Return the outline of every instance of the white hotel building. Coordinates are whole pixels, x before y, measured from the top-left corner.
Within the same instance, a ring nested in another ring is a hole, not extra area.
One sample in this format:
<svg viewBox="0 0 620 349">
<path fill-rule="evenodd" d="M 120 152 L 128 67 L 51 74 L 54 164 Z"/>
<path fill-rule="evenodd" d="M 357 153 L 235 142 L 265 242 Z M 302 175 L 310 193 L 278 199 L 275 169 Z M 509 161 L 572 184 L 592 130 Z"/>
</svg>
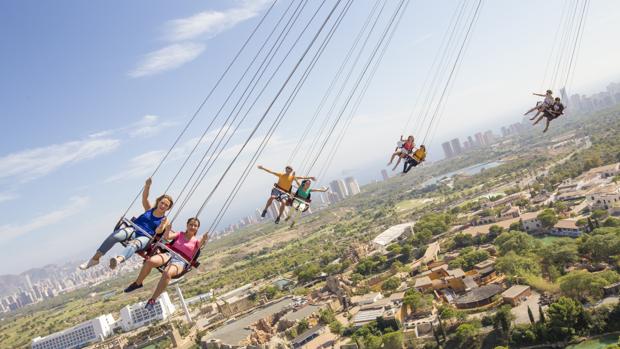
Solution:
<svg viewBox="0 0 620 349">
<path fill-rule="evenodd" d="M 164 292 L 158 299 L 156 304 L 150 311 L 145 308 L 146 302 L 142 302 L 131 305 L 128 305 L 121 309 L 119 322 L 124 331 L 129 331 L 149 324 L 152 322 L 160 320 L 164 320 L 174 313 L 175 308 L 171 301 L 167 292 Z"/>
<path fill-rule="evenodd" d="M 80 348 L 91 342 L 101 341 L 111 334 L 116 322 L 110 313 L 85 322 L 65 330 L 43 337 L 38 337 L 32 340 L 32 349 L 67 349 Z"/>
</svg>

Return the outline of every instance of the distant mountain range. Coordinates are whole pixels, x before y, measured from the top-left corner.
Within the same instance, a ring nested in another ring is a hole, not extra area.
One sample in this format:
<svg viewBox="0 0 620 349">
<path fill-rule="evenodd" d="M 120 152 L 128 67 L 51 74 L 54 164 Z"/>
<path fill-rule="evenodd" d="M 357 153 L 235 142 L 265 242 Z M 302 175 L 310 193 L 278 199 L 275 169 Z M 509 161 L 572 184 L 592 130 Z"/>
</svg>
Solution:
<svg viewBox="0 0 620 349">
<path fill-rule="evenodd" d="M 49 264 L 43 267 L 30 269 L 17 275 L 7 274 L 9 275 L 0 275 L 0 296 L 6 296 L 15 292 L 21 287 L 22 288 L 27 287 L 26 275 L 29 276 L 33 284 L 39 281 L 49 279 L 54 279 L 64 274 L 74 271 L 78 264 L 78 262 L 68 262 L 63 265 Z"/>
</svg>

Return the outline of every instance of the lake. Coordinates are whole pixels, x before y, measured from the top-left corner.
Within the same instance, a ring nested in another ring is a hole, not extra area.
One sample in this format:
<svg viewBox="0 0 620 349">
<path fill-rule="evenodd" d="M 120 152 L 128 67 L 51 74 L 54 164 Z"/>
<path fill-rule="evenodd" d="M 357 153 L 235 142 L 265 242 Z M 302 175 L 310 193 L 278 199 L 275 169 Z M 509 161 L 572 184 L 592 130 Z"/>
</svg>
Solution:
<svg viewBox="0 0 620 349">
<path fill-rule="evenodd" d="M 468 175 L 473 175 L 479 173 L 484 170 L 499 166 L 503 163 L 499 161 L 494 161 L 492 162 L 487 162 L 474 165 L 461 169 L 444 174 L 434 177 L 422 183 L 422 187 L 424 187 L 435 184 L 444 178 L 448 177 L 448 178 L 460 173 Z"/>
</svg>

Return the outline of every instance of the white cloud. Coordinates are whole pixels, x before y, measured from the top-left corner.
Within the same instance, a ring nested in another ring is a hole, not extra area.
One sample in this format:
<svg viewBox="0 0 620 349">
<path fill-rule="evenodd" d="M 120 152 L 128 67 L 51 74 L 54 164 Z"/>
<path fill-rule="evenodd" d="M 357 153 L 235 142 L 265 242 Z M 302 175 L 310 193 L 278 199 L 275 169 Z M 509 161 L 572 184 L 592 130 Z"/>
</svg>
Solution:
<svg viewBox="0 0 620 349">
<path fill-rule="evenodd" d="M 0 203 L 11 201 L 18 198 L 18 195 L 14 193 L 8 192 L 4 192 L 0 193 Z"/>
<path fill-rule="evenodd" d="M 131 137 L 152 137 L 157 135 L 164 129 L 175 124 L 172 122 L 160 122 L 158 116 L 154 115 L 145 115 L 140 121 L 128 128 L 128 132 Z"/>
<path fill-rule="evenodd" d="M 97 138 L 108 137 L 112 135 L 119 135 L 117 134 L 127 135 L 132 138 L 143 137 L 141 138 L 146 138 L 155 136 L 165 129 L 175 125 L 175 122 L 167 121 L 160 121 L 160 116 L 148 114 L 143 116 L 140 120 L 128 125 L 128 126 L 112 129 L 97 132 L 89 135 L 90 138 Z"/>
<path fill-rule="evenodd" d="M 28 223 L 22 224 L 6 224 L 0 226 L 0 234 L 4 243 L 8 242 L 12 239 L 61 222 L 70 217 L 73 216 L 82 211 L 89 201 L 89 197 L 72 197 L 67 205 L 63 207 L 45 214 L 30 219 Z"/>
<path fill-rule="evenodd" d="M 14 178 L 19 181 L 26 182 L 44 176 L 65 165 L 76 163 L 85 160 L 113 151 L 120 145 L 120 141 L 116 139 L 108 139 L 92 138 L 86 140 L 74 141 L 26 150 L 0 157 L 0 179 Z"/>
<path fill-rule="evenodd" d="M 206 35 L 212 36 L 231 28 L 240 23 L 256 16 L 267 2 L 262 0 L 260 1 L 246 1 L 239 7 L 223 11 L 204 11 L 188 17 L 172 20 L 166 23 L 165 28 L 165 39 L 172 41 L 178 41 L 194 39 L 201 36 Z"/>
<path fill-rule="evenodd" d="M 129 73 L 130 76 L 136 78 L 155 74 L 180 67 L 180 66 L 197 58 L 205 49 L 205 45 L 197 43 L 188 42 L 184 43 L 179 43 L 170 45 L 148 54 L 144 58 L 137 68 Z"/>
</svg>

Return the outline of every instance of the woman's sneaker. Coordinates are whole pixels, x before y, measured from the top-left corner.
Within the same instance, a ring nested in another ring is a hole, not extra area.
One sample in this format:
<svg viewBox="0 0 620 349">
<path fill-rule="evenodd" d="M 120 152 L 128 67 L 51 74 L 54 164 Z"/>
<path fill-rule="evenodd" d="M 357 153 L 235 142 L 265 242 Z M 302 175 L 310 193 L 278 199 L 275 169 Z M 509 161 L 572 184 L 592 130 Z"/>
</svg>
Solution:
<svg viewBox="0 0 620 349">
<path fill-rule="evenodd" d="M 127 293 L 131 292 L 135 290 L 143 287 L 143 285 L 139 285 L 134 282 L 133 282 L 123 291 L 126 293 Z"/>
<path fill-rule="evenodd" d="M 121 256 L 117 256 L 115 257 L 110 259 L 109 266 L 111 269 L 115 269 L 118 265 L 119 263 L 123 262 L 124 258 Z"/>
<path fill-rule="evenodd" d="M 91 259 L 88 260 L 90 261 L 80 264 L 79 268 L 82 270 L 85 270 L 90 268 L 93 266 L 97 265 L 99 262 L 99 260 Z"/>
<path fill-rule="evenodd" d="M 153 310 L 155 305 L 156 305 L 156 301 L 153 299 L 149 299 L 146 304 L 145 307 L 145 309 L 149 311 Z"/>
</svg>

